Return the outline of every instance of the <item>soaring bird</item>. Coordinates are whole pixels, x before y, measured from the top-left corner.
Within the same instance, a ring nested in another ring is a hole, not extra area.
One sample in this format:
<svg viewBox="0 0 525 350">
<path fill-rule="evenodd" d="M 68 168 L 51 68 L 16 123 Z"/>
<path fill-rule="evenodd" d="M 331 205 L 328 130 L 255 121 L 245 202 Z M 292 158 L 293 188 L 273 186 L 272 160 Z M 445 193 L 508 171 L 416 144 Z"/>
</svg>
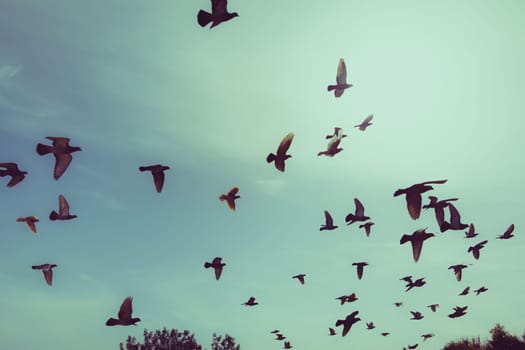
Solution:
<svg viewBox="0 0 525 350">
<path fill-rule="evenodd" d="M 434 188 L 428 184 L 442 184 L 447 182 L 446 178 L 445 180 L 439 180 L 422 182 L 403 189 L 399 189 L 394 192 L 394 197 L 405 194 L 406 198 L 407 207 L 410 217 L 414 220 L 418 219 L 420 215 L 422 202 L 421 194 L 428 191 Z"/>
<path fill-rule="evenodd" d="M 18 222 L 25 222 L 28 228 L 31 232 L 36 234 L 37 232 L 36 226 L 35 223 L 39 221 L 39 218 L 31 215 L 32 216 L 20 217 L 19 217 L 15 220 Z"/>
<path fill-rule="evenodd" d="M 426 205 L 422 206 L 422 209 L 428 209 L 433 208 L 435 213 L 436 220 L 439 227 L 441 227 L 442 224 L 445 220 L 444 208 L 445 208 L 450 204 L 449 202 L 458 200 L 458 198 L 451 198 L 442 200 L 438 200 L 438 198 L 434 196 L 429 196 L 429 203 Z"/>
<path fill-rule="evenodd" d="M 417 311 L 410 311 L 411 315 L 412 313 L 412 318 L 409 319 L 411 320 L 420 320 L 425 317 L 419 312 Z"/>
<path fill-rule="evenodd" d="M 67 201 L 63 195 L 59 195 L 59 210 L 58 214 L 54 209 L 51 213 L 50 212 L 49 219 L 53 221 L 58 220 L 69 220 L 73 219 L 77 217 L 77 215 L 71 215 L 70 213 L 70 209 L 69 205 Z"/>
<path fill-rule="evenodd" d="M 325 210 L 324 212 L 325 218 L 325 224 L 321 224 L 320 231 L 327 230 L 333 230 L 337 228 L 338 228 L 338 226 L 334 226 L 333 223 L 333 219 L 329 212 Z"/>
<path fill-rule="evenodd" d="M 502 235 L 497 236 L 498 239 L 509 239 L 511 238 L 515 236 L 511 233 L 514 231 L 514 224 L 511 224 L 507 229 Z"/>
<path fill-rule="evenodd" d="M 468 267 L 467 265 L 461 264 L 456 264 L 458 265 L 453 265 L 448 267 L 448 269 L 453 269 L 455 276 L 457 281 L 461 281 L 462 275 L 462 271 L 463 269 Z"/>
<path fill-rule="evenodd" d="M 284 344 L 283 348 L 286 349 L 291 349 L 292 347 L 291 343 L 289 341 L 285 341 Z"/>
<path fill-rule="evenodd" d="M 272 153 L 268 154 L 266 161 L 269 163 L 274 162 L 275 166 L 279 171 L 284 172 L 285 170 L 285 160 L 293 156 L 286 154 L 290 146 L 294 136 L 291 132 L 285 136 L 280 143 L 277 150 L 276 154 Z"/>
<path fill-rule="evenodd" d="M 220 201 L 226 201 L 228 205 L 228 206 L 231 210 L 235 211 L 236 207 L 235 202 L 235 200 L 241 197 L 237 194 L 239 190 L 239 187 L 234 187 L 230 189 L 230 191 L 226 194 L 221 194 L 219 198 Z"/>
<path fill-rule="evenodd" d="M 468 306 L 461 307 L 457 306 L 453 308 L 454 312 L 448 315 L 449 318 L 455 318 L 460 317 L 466 314 L 466 308 L 467 310 Z"/>
<path fill-rule="evenodd" d="M 366 325 L 367 330 L 371 330 L 375 328 L 375 326 L 373 322 L 367 322 Z"/>
<path fill-rule="evenodd" d="M 335 137 L 337 139 L 341 139 L 348 136 L 346 134 L 342 134 L 342 128 L 338 127 L 335 127 L 334 129 L 334 133 L 325 137 L 326 139 L 330 139 Z"/>
<path fill-rule="evenodd" d="M 426 229 L 420 229 L 415 231 L 410 235 L 405 234 L 401 237 L 400 242 L 401 245 L 405 243 L 410 241 L 412 246 L 413 256 L 415 262 L 418 262 L 422 250 L 423 242 L 430 237 L 434 237 L 434 233 L 427 233 Z"/>
<path fill-rule="evenodd" d="M 342 305 L 346 302 L 353 302 L 357 300 L 358 300 L 355 293 L 351 293 L 350 295 L 345 295 L 335 298 L 338 300 L 340 300 L 340 304 Z"/>
<path fill-rule="evenodd" d="M 467 251 L 468 253 L 472 252 L 473 256 L 476 260 L 479 259 L 480 253 L 480 251 L 485 245 L 488 241 L 489 240 L 485 240 L 483 241 L 482 241 L 473 246 L 470 246 Z"/>
<path fill-rule="evenodd" d="M 222 272 L 223 268 L 226 264 L 222 262 L 222 258 L 220 257 L 215 257 L 210 264 L 210 262 L 205 262 L 204 267 L 206 268 L 210 268 L 211 266 L 213 269 L 214 267 L 216 280 L 219 280 Z"/>
<path fill-rule="evenodd" d="M 359 317 L 356 317 L 359 312 L 360 311 L 355 311 L 350 314 L 343 320 L 337 320 L 335 324 L 336 327 L 343 325 L 342 337 L 346 336 L 346 335 L 350 329 L 351 329 L 352 325 L 361 320 Z"/>
<path fill-rule="evenodd" d="M 144 166 L 140 166 L 139 169 L 142 172 L 146 171 L 150 171 L 152 175 L 156 190 L 159 194 L 161 192 L 164 184 L 165 175 L 163 171 L 168 170 L 171 168 L 169 166 L 165 166 L 160 164 L 155 164 L 157 165 Z"/>
<path fill-rule="evenodd" d="M 327 148 L 325 151 L 321 151 L 317 153 L 317 156 L 325 155 L 331 157 L 335 156 L 335 155 L 343 150 L 343 148 L 339 148 L 339 143 L 340 145 L 341 139 L 339 138 L 334 138 L 333 140 L 328 143 Z"/>
<path fill-rule="evenodd" d="M 370 217 L 364 215 L 364 211 L 365 211 L 364 207 L 360 201 L 356 198 L 354 198 L 354 201 L 356 208 L 354 213 L 349 213 L 345 218 L 347 225 L 349 225 L 355 222 L 360 221 L 365 221 L 371 218 L 368 218 Z"/>
<path fill-rule="evenodd" d="M 389 335 L 391 333 L 387 332 L 384 332 L 380 333 L 380 334 L 385 337 Z"/>
<path fill-rule="evenodd" d="M 397 307 L 400 307 L 404 304 L 401 302 L 394 302 L 393 304 Z"/>
<path fill-rule="evenodd" d="M 436 311 L 439 306 L 439 304 L 433 304 L 426 306 L 430 308 L 432 312 L 436 312 Z"/>
<path fill-rule="evenodd" d="M 118 314 L 118 319 L 113 318 L 109 318 L 106 323 L 107 326 L 111 326 L 120 325 L 124 326 L 135 325 L 136 327 L 136 323 L 141 321 L 141 318 L 132 318 L 132 303 L 133 297 L 129 296 L 124 299 L 121 305 Z"/>
<path fill-rule="evenodd" d="M 305 281 L 304 277 L 307 275 L 303 274 L 299 274 L 292 277 L 293 278 L 299 279 L 297 280 L 300 282 L 303 286 Z"/>
<path fill-rule="evenodd" d="M 336 335 L 336 333 L 334 329 L 330 327 L 329 328 L 329 335 L 332 336 Z"/>
<path fill-rule="evenodd" d="M 53 273 L 52 269 L 57 267 L 57 265 L 55 264 L 50 264 L 46 263 L 46 264 L 32 266 L 32 269 L 37 270 L 42 270 L 46 283 L 50 286 L 52 285 Z"/>
<path fill-rule="evenodd" d="M 427 333 L 420 336 L 424 339 L 422 340 L 425 341 L 430 338 L 434 336 L 434 334 L 432 333 Z"/>
<path fill-rule="evenodd" d="M 407 282 L 405 291 L 407 292 L 413 288 L 416 287 L 421 287 L 426 284 L 426 281 L 424 281 L 424 276 L 423 278 L 419 278 L 414 281 L 412 281 L 412 276 L 408 276 L 401 279 Z"/>
<path fill-rule="evenodd" d="M 450 222 L 444 221 L 441 223 L 440 228 L 440 232 L 444 232 L 450 229 L 451 230 L 462 230 L 468 227 L 469 225 L 462 223 L 461 224 L 461 219 L 460 215 L 458 211 L 453 204 L 449 203 L 448 206 L 450 214 Z"/>
<path fill-rule="evenodd" d="M 0 167 L 6 169 L 4 170 L 0 170 L 0 177 L 9 176 L 11 177 L 10 181 L 7 183 L 7 187 L 12 187 L 16 185 L 22 181 L 27 173 L 26 171 L 23 171 L 19 169 L 17 164 L 15 163 L 0 163 Z"/>
<path fill-rule="evenodd" d="M 212 6 L 212 13 L 202 10 L 199 11 L 197 16 L 198 22 L 201 27 L 204 27 L 211 22 L 212 22 L 210 29 L 218 25 L 223 22 L 229 21 L 233 18 L 238 16 L 238 12 L 229 13 L 227 10 L 227 0 L 211 0 Z"/>
<path fill-rule="evenodd" d="M 488 288 L 487 288 L 483 286 L 473 291 L 476 293 L 476 296 L 483 292 L 489 291 L 488 290 Z"/>
<path fill-rule="evenodd" d="M 351 264 L 353 265 L 351 266 L 356 266 L 357 268 L 357 274 L 358 280 L 360 280 L 362 279 L 364 267 L 370 265 L 366 262 L 356 262 Z"/>
<path fill-rule="evenodd" d="M 469 226 L 469 230 L 465 232 L 465 238 L 473 238 L 477 236 L 479 234 L 475 232 L 475 227 L 473 223 L 472 222 Z"/>
<path fill-rule="evenodd" d="M 353 126 L 360 129 L 358 130 L 365 131 L 368 126 L 372 125 L 373 124 L 369 122 L 373 119 L 373 114 L 369 114 L 360 124 Z"/>
<path fill-rule="evenodd" d="M 468 294 L 469 294 L 470 288 L 468 285 L 459 295 L 460 296 L 464 296 Z"/>
<path fill-rule="evenodd" d="M 254 296 L 250 297 L 248 301 L 244 303 L 240 304 L 242 305 L 249 306 L 253 306 L 258 305 L 258 301 L 257 303 Z"/>
<path fill-rule="evenodd" d="M 81 148 L 76 146 L 70 146 L 69 143 L 70 139 L 65 137 L 45 137 L 52 141 L 53 146 L 46 145 L 39 143 L 37 145 L 36 150 L 39 155 L 45 155 L 49 153 L 53 153 L 55 157 L 54 177 L 56 181 L 61 177 L 68 167 L 73 159 L 71 153 L 78 151 L 81 151 Z"/>
<path fill-rule="evenodd" d="M 276 336 L 275 340 L 281 341 L 282 340 L 286 339 L 286 337 L 282 334 L 281 333 L 277 333 Z"/>
<path fill-rule="evenodd" d="M 375 224 L 374 223 L 370 221 L 363 224 L 359 225 L 359 228 L 363 228 L 365 229 L 365 233 L 367 237 L 369 237 L 371 230 L 371 226 Z"/>
<path fill-rule="evenodd" d="M 408 345 L 408 349 L 411 350 L 415 349 L 417 348 L 419 344 L 415 344 L 413 345 Z"/>
<path fill-rule="evenodd" d="M 353 86 L 352 84 L 347 84 L 346 80 L 347 76 L 346 67 L 345 62 L 343 58 L 340 58 L 337 71 L 336 81 L 336 85 L 328 85 L 327 90 L 329 91 L 334 90 L 334 93 L 335 97 L 339 97 L 343 94 L 344 90 Z"/>
</svg>

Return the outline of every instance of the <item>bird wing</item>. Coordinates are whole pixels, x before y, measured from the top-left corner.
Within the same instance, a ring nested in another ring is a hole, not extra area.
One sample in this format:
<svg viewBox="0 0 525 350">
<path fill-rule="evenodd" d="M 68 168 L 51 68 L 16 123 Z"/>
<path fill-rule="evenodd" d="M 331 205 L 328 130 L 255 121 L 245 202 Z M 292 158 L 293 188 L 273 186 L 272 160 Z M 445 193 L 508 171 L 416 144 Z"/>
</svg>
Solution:
<svg viewBox="0 0 525 350">
<path fill-rule="evenodd" d="M 236 187 L 231 188 L 227 195 L 228 195 L 228 196 L 233 198 L 238 192 L 239 191 L 239 187 L 236 186 Z"/>
<path fill-rule="evenodd" d="M 69 215 L 69 209 L 70 211 L 69 205 L 67 201 L 63 195 L 59 195 L 59 212 L 61 216 L 64 216 Z"/>
<path fill-rule="evenodd" d="M 422 199 L 420 193 L 410 193 L 410 192 L 406 194 L 406 198 L 407 208 L 410 215 L 413 220 L 415 220 L 419 218 L 421 209 Z"/>
<path fill-rule="evenodd" d="M 124 299 L 124 300 L 121 305 L 118 314 L 118 318 L 122 320 L 125 319 L 131 319 L 132 311 L 132 303 L 133 297 L 129 296 Z"/>
<path fill-rule="evenodd" d="M 51 268 L 47 269 L 44 269 L 42 270 L 46 283 L 51 286 L 52 284 L 52 279 L 53 273 Z"/>
<path fill-rule="evenodd" d="M 49 137 L 45 137 L 53 142 L 53 146 L 62 148 L 68 146 L 70 139 L 65 137 Z"/>
<path fill-rule="evenodd" d="M 160 171 L 156 172 L 152 172 L 152 174 L 156 190 L 159 194 L 161 192 L 163 187 L 165 176 L 164 172 L 163 171 Z"/>
<path fill-rule="evenodd" d="M 66 153 L 54 153 L 55 158 L 54 177 L 57 181 L 59 179 L 66 170 L 70 164 L 72 160 L 72 156 L 70 154 Z"/>
<path fill-rule="evenodd" d="M 355 215 L 358 216 L 363 216 L 364 214 L 364 207 L 360 201 L 356 198 L 354 198 L 354 202 L 356 207 L 356 210 Z"/>
<path fill-rule="evenodd" d="M 14 175 L 11 175 L 12 177 L 10 181 L 8 182 L 7 187 L 12 187 L 16 185 L 20 182 L 25 178 L 25 175 L 22 173 L 18 173 Z"/>
<path fill-rule="evenodd" d="M 419 240 L 412 240 L 412 244 L 413 256 L 415 262 L 417 262 L 421 254 L 423 244 L 423 240 L 417 239 Z"/>
<path fill-rule="evenodd" d="M 454 269 L 455 271 L 456 280 L 459 281 L 461 281 L 462 275 L 462 269 Z"/>
<path fill-rule="evenodd" d="M 449 203 L 448 205 L 450 214 L 450 223 L 460 223 L 460 215 L 457 209 L 453 204 Z"/>
<path fill-rule="evenodd" d="M 36 228 L 35 221 L 29 220 L 27 220 L 25 221 L 27 226 L 30 231 L 36 234 L 37 233 Z"/>
<path fill-rule="evenodd" d="M 333 219 L 329 212 L 325 210 L 324 212 L 325 216 L 325 225 L 331 227 L 333 226 Z"/>
<path fill-rule="evenodd" d="M 0 163 L 0 167 L 3 167 L 7 169 L 5 170 L 19 170 L 17 164 L 18 163 L 7 162 L 9 163 Z"/>
<path fill-rule="evenodd" d="M 337 72 L 336 80 L 337 84 L 346 84 L 347 75 L 345 62 L 343 58 L 342 57 L 339 61 Z"/>
<path fill-rule="evenodd" d="M 215 266 L 214 268 L 216 280 L 219 280 L 223 269 L 223 266 L 221 265 L 217 265 L 219 266 Z"/>
<path fill-rule="evenodd" d="M 212 11 L 213 15 L 218 15 L 222 14 L 227 13 L 227 0 L 211 0 L 212 4 Z"/>
<path fill-rule="evenodd" d="M 212 261 L 213 264 L 221 264 L 222 258 L 220 257 L 215 257 Z"/>
<path fill-rule="evenodd" d="M 503 236 L 507 237 L 511 235 L 511 234 L 514 230 L 514 224 L 511 224 L 508 228 L 504 233 Z"/>
<path fill-rule="evenodd" d="M 278 158 L 280 156 L 282 157 L 286 155 L 286 153 L 290 146 L 294 136 L 295 135 L 291 132 L 290 132 L 282 139 L 277 150 L 277 154 Z"/>
<path fill-rule="evenodd" d="M 362 264 L 358 264 L 360 265 L 357 265 L 357 275 L 359 280 L 363 279 L 362 278 L 364 267 Z"/>
<path fill-rule="evenodd" d="M 362 125 L 366 125 L 373 119 L 373 115 L 371 114 L 369 115 L 365 118 L 361 124 Z"/>
<path fill-rule="evenodd" d="M 442 184 L 447 182 L 449 180 L 445 179 L 443 180 L 438 180 L 428 181 L 420 183 L 420 185 L 433 184 Z"/>
</svg>

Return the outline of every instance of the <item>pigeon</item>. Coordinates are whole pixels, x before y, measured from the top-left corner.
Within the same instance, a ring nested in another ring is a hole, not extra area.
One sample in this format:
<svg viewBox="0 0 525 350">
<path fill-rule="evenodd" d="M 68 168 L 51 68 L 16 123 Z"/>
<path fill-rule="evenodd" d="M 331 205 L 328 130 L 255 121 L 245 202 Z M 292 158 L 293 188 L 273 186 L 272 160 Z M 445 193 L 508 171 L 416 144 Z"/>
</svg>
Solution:
<svg viewBox="0 0 525 350">
<path fill-rule="evenodd" d="M 364 215 L 364 210 L 365 210 L 361 202 L 356 198 L 354 198 L 354 202 L 356 207 L 355 212 L 356 213 L 349 213 L 345 218 L 345 222 L 349 225 L 355 222 L 360 221 L 365 221 L 371 218 L 368 218 L 370 217 Z"/>
<path fill-rule="evenodd" d="M 391 333 L 387 332 L 384 332 L 380 333 L 380 334 L 385 337 L 389 335 Z"/>
<path fill-rule="evenodd" d="M 335 324 L 336 327 L 343 325 L 342 337 L 346 336 L 350 329 L 351 329 L 352 325 L 361 320 L 359 317 L 356 317 L 359 312 L 360 311 L 355 311 L 350 314 L 343 320 L 337 320 Z"/>
<path fill-rule="evenodd" d="M 343 94 L 344 90 L 353 86 L 352 84 L 347 84 L 346 79 L 347 75 L 345 62 L 343 58 L 340 58 L 337 71 L 336 81 L 337 85 L 328 85 L 327 90 L 327 91 L 331 91 L 334 90 L 334 93 L 335 97 L 339 97 Z"/>
<path fill-rule="evenodd" d="M 358 300 L 355 293 L 351 293 L 350 295 L 345 295 L 335 298 L 338 300 L 340 300 L 342 306 L 345 302 L 353 302 L 357 300 Z"/>
<path fill-rule="evenodd" d="M 269 163 L 274 162 L 276 169 L 282 172 L 286 171 L 285 170 L 285 160 L 293 156 L 286 154 L 286 153 L 290 146 L 293 139 L 294 135 L 293 133 L 289 133 L 284 137 L 280 143 L 278 148 L 276 154 L 272 153 L 268 154 L 266 161 Z"/>
<path fill-rule="evenodd" d="M 436 311 L 439 306 L 439 304 L 433 304 L 426 306 L 430 308 L 432 312 L 436 312 Z"/>
<path fill-rule="evenodd" d="M 403 189 L 399 189 L 394 192 L 394 197 L 405 194 L 406 198 L 407 207 L 410 217 L 414 220 L 418 219 L 420 215 L 422 202 L 421 194 L 434 188 L 428 184 L 442 184 L 447 182 L 446 178 L 445 180 L 440 180 L 430 181 L 419 183 Z"/>
<path fill-rule="evenodd" d="M 45 155 L 51 153 L 53 153 L 55 157 L 54 178 L 56 181 L 61 177 L 68 167 L 73 159 L 71 153 L 78 151 L 81 151 L 81 148 L 76 146 L 70 146 L 69 143 L 70 139 L 65 137 L 45 137 L 50 140 L 51 140 L 53 144 L 52 146 L 46 145 L 39 143 L 37 145 L 36 150 L 39 155 Z"/>
<path fill-rule="evenodd" d="M 415 345 L 408 345 L 408 349 L 411 350 L 416 349 L 418 346 L 418 344 L 413 344 Z"/>
<path fill-rule="evenodd" d="M 269 333 L 271 333 L 275 334 L 281 332 L 278 330 L 274 330 Z"/>
<path fill-rule="evenodd" d="M 46 263 L 46 264 L 32 266 L 32 269 L 37 270 L 42 270 L 46 282 L 50 287 L 52 284 L 53 273 L 52 269 L 57 267 L 57 265 L 55 264 L 50 264 Z"/>
<path fill-rule="evenodd" d="M 298 279 L 301 284 L 304 285 L 304 280 L 305 282 L 304 277 L 307 275 L 303 274 L 299 274 L 294 276 L 291 278 L 295 278 Z"/>
<path fill-rule="evenodd" d="M 244 303 L 240 304 L 242 305 L 249 306 L 253 306 L 258 305 L 258 302 L 255 301 L 255 297 L 251 296 L 253 297 L 250 297 L 248 301 Z"/>
<path fill-rule="evenodd" d="M 367 322 L 366 324 L 367 330 L 371 330 L 375 328 L 375 326 L 373 322 Z"/>
<path fill-rule="evenodd" d="M 336 333 L 334 329 L 330 327 L 329 328 L 329 335 L 332 336 L 336 335 Z"/>
<path fill-rule="evenodd" d="M 335 155 L 343 150 L 343 148 L 339 148 L 339 143 L 340 145 L 341 139 L 339 138 L 335 138 L 327 145 L 327 149 L 325 151 L 321 151 L 317 153 L 317 156 L 325 155 L 331 157 L 335 156 Z"/>
<path fill-rule="evenodd" d="M 401 302 L 394 302 L 394 304 L 396 307 L 400 307 L 404 304 Z"/>
<path fill-rule="evenodd" d="M 412 276 L 408 276 L 401 280 L 405 280 L 407 282 L 406 289 L 405 291 L 407 292 L 413 288 L 416 287 L 421 287 L 426 284 L 426 281 L 424 281 L 424 277 L 422 278 L 420 278 L 414 281 L 412 281 Z"/>
<path fill-rule="evenodd" d="M 238 16 L 238 12 L 229 13 L 227 10 L 227 0 L 211 0 L 212 6 L 212 13 L 202 10 L 199 11 L 197 17 L 198 22 L 201 27 L 204 27 L 211 22 L 212 22 L 210 29 L 218 25 L 223 22 L 229 21 L 233 18 Z"/>
<path fill-rule="evenodd" d="M 465 238 L 473 238 L 477 236 L 479 234 L 475 232 L 475 229 L 474 224 L 471 223 L 469 226 L 469 230 L 465 232 Z"/>
<path fill-rule="evenodd" d="M 325 210 L 324 212 L 325 218 L 325 224 L 321 224 L 320 231 L 327 230 L 333 230 L 337 228 L 338 228 L 338 226 L 334 226 L 333 223 L 333 219 L 329 212 Z"/>
<path fill-rule="evenodd" d="M 159 194 L 161 192 L 164 184 L 165 175 L 163 171 L 168 170 L 171 168 L 169 166 L 165 166 L 160 164 L 155 164 L 157 165 L 144 166 L 140 166 L 139 169 L 142 172 L 146 171 L 150 171 L 153 177 L 154 182 L 156 190 Z"/>
<path fill-rule="evenodd" d="M 410 311 L 411 315 L 412 313 L 412 318 L 409 319 L 411 320 L 420 320 L 425 317 L 419 312 L 417 311 Z"/>
<path fill-rule="evenodd" d="M 470 287 L 469 286 L 465 288 L 459 295 L 460 296 L 464 296 L 468 294 L 470 290 Z"/>
<path fill-rule="evenodd" d="M 351 266 L 356 266 L 357 268 L 357 274 L 358 280 L 360 280 L 362 279 L 364 267 L 370 265 L 366 262 L 356 262 L 351 264 L 353 265 Z"/>
<path fill-rule="evenodd" d="M 276 335 L 277 338 L 274 339 L 280 341 L 286 339 L 286 337 L 279 333 L 277 334 Z"/>
<path fill-rule="evenodd" d="M 461 264 L 456 264 L 458 265 L 453 265 L 448 267 L 448 269 L 453 269 L 456 279 L 458 282 L 461 281 L 462 275 L 462 271 L 463 269 L 468 267 L 467 265 Z"/>
<path fill-rule="evenodd" d="M 237 194 L 239 190 L 239 187 L 234 187 L 230 189 L 230 191 L 226 194 L 222 194 L 219 198 L 220 201 L 226 201 L 228 205 L 229 208 L 234 211 L 236 210 L 235 201 L 237 199 L 241 197 Z"/>
<path fill-rule="evenodd" d="M 507 229 L 502 235 L 497 236 L 498 239 L 509 239 L 511 238 L 515 236 L 511 233 L 514 231 L 514 224 L 511 224 Z"/>
<path fill-rule="evenodd" d="M 405 243 L 410 241 L 412 246 L 413 256 L 414 261 L 417 263 L 419 259 L 422 250 L 423 242 L 430 237 L 434 237 L 434 233 L 427 233 L 426 229 L 421 229 L 414 231 L 411 235 L 405 234 L 401 237 L 400 242 L 401 245 Z"/>
<path fill-rule="evenodd" d="M 479 259 L 480 251 L 485 245 L 488 241 L 489 240 L 485 240 L 481 242 L 478 243 L 478 244 L 469 247 L 467 252 L 469 253 L 472 252 L 474 258 L 477 260 Z"/>
<path fill-rule="evenodd" d="M 373 116 L 373 114 L 369 114 L 360 124 L 353 126 L 360 129 L 358 130 L 365 131 L 367 127 L 371 125 L 370 121 L 372 120 Z"/>
<path fill-rule="evenodd" d="M 53 221 L 58 220 L 69 220 L 73 219 L 77 217 L 77 215 L 72 215 L 70 214 L 69 205 L 67 201 L 63 195 L 59 195 L 59 213 L 58 213 L 54 210 L 50 213 L 49 218 L 49 219 Z"/>
<path fill-rule="evenodd" d="M 106 326 L 111 326 L 120 325 L 124 326 L 135 325 L 136 327 L 136 323 L 141 321 L 141 318 L 132 318 L 132 303 L 133 297 L 129 296 L 124 299 L 121 305 L 118 314 L 118 319 L 113 318 L 109 318 L 106 323 Z"/>
<path fill-rule="evenodd" d="M 430 201 L 427 205 L 423 205 L 422 209 L 428 209 L 433 208 L 435 213 L 436 220 L 439 227 L 441 227 L 442 224 L 445 220 L 444 208 L 446 208 L 450 204 L 449 202 L 458 200 L 458 198 L 451 198 L 443 200 L 438 200 L 438 198 L 434 196 L 430 196 L 428 197 Z"/>
<path fill-rule="evenodd" d="M 15 163 L 0 163 L 0 168 L 5 168 L 5 170 L 0 170 L 0 177 L 10 176 L 11 178 L 9 182 L 7 183 L 7 187 L 12 187 L 16 185 L 22 181 L 27 173 L 26 171 L 23 171 L 19 169 L 17 164 Z"/>
<path fill-rule="evenodd" d="M 461 307 L 457 306 L 453 308 L 454 312 L 448 315 L 449 318 L 455 318 L 460 317 L 466 314 L 466 308 L 467 310 L 468 306 Z"/>
<path fill-rule="evenodd" d="M 476 296 L 483 292 L 489 291 L 487 290 L 489 289 L 483 286 L 478 289 L 474 290 L 474 291 L 476 294 Z"/>
<path fill-rule="evenodd" d="M 430 338 L 434 336 L 434 334 L 432 333 L 427 333 L 420 336 L 424 339 L 422 340 L 425 341 Z"/>
<path fill-rule="evenodd" d="M 468 227 L 469 225 L 461 223 L 461 220 L 460 215 L 458 211 L 453 204 L 449 203 L 448 206 L 450 214 L 450 222 L 444 221 L 441 223 L 440 228 L 440 232 L 444 232 L 450 229 L 451 230 L 462 230 Z"/>
<path fill-rule="evenodd" d="M 292 347 L 291 343 L 289 341 L 285 341 L 284 343 L 284 347 L 282 348 L 287 349 L 291 349 Z"/>
<path fill-rule="evenodd" d="M 359 228 L 363 228 L 365 229 L 365 233 L 367 237 L 369 237 L 371 230 L 371 226 L 375 224 L 374 223 L 370 221 L 367 222 L 363 224 L 359 225 Z"/>
<path fill-rule="evenodd" d="M 211 266 L 213 269 L 214 267 L 216 280 L 219 280 L 222 272 L 223 268 L 226 264 L 222 262 L 222 258 L 220 257 L 215 257 L 210 264 L 210 262 L 205 262 L 204 267 L 206 268 L 210 268 Z"/>
<path fill-rule="evenodd" d="M 346 134 L 342 134 L 342 129 L 339 127 L 335 127 L 334 129 L 334 133 L 325 137 L 326 139 L 330 139 L 335 137 L 337 139 L 341 139 L 348 136 Z"/>
<path fill-rule="evenodd" d="M 35 216 L 28 216 L 24 217 L 19 217 L 15 220 L 18 222 L 25 222 L 28 228 L 32 233 L 36 234 L 37 232 L 36 226 L 35 223 L 39 221 L 39 218 Z"/>
</svg>

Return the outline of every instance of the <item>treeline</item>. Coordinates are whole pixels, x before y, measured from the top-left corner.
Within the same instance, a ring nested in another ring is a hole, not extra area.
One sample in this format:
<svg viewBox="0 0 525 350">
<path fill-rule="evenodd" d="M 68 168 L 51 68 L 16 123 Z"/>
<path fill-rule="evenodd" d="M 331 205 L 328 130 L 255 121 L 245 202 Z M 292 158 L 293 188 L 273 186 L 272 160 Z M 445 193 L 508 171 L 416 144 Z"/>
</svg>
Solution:
<svg viewBox="0 0 525 350">
<path fill-rule="evenodd" d="M 525 350 L 525 333 L 520 337 L 512 335 L 506 331 L 502 325 L 498 324 L 490 330 L 491 338 L 484 342 L 481 342 L 479 338 L 469 338 L 471 339 L 464 338 L 457 341 L 450 342 L 441 350 Z"/>
</svg>

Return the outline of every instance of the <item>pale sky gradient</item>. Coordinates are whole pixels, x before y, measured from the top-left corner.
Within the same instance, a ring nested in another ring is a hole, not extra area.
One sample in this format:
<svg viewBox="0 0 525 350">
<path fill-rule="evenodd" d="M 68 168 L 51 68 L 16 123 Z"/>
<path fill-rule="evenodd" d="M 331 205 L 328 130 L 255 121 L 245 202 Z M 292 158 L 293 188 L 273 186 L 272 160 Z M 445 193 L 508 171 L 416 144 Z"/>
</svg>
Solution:
<svg viewBox="0 0 525 350">
<path fill-rule="evenodd" d="M 29 175 L 15 188 L 5 188 L 8 178 L 0 178 L 2 241 L 0 247 L 0 338 L 5 349 L 114 349 L 131 334 L 141 339 L 143 329 L 174 328 L 195 332 L 198 341 L 209 349 L 212 333 L 232 334 L 245 350 L 282 349 L 270 331 L 279 328 L 296 349 L 397 349 L 420 342 L 420 349 L 437 349 L 460 336 L 486 336 L 497 321 L 515 335 L 525 330 L 524 198 L 525 96 L 524 2 L 518 1 L 305 1 L 229 1 L 228 8 L 240 16 L 211 30 L 197 25 L 197 11 L 210 9 L 210 1 L 66 0 L 3 0 L 0 9 L 0 162 L 17 162 Z M 418 222 L 409 219 L 404 198 L 392 197 L 394 191 L 421 181 L 449 179 L 423 196 L 460 197 L 456 205 L 465 223 L 474 223 L 481 236 L 467 241 L 460 230 L 440 234 L 432 211 L 423 212 Z M 53 156 L 38 156 L 34 148 L 48 136 L 65 136 L 82 148 L 60 180 L 52 179 Z M 105 327 L 106 320 L 116 314 L 124 297 L 134 296 L 134 313 L 143 320 L 138 327 Z M 400 236 L 426 226 L 437 236 L 426 241 L 419 263 L 414 263 L 409 245 L 399 246 Z M 265 158 L 289 131 L 295 134 L 284 174 L 265 162 Z M 354 209 L 354 197 L 359 197 L 375 224 L 368 239 L 356 224 L 346 227 L 344 217 Z M 316 157 L 336 125 L 349 135 L 340 143 L 344 150 L 333 158 Z M 160 163 L 170 166 L 162 194 L 155 192 L 150 174 L 138 172 L 138 166 Z M 339 58 L 346 60 L 350 88 L 337 100 L 325 87 L 334 83 Z M 327 336 L 329 327 L 356 309 L 362 319 L 344 338 Z M 49 212 L 58 206 L 58 194 L 64 194 L 78 218 L 69 222 L 48 221 Z M 56 263 L 53 287 L 46 286 L 41 272 L 31 270 L 31 264 Z M 231 211 L 217 197 L 234 186 L 240 187 L 236 213 Z M 220 282 L 202 265 L 221 255 L 226 264 Z M 405 293 L 401 276 L 426 277 L 426 286 Z M 38 234 L 33 236 L 17 216 L 39 215 Z M 319 232 L 324 209 L 331 212 L 338 230 Z M 489 240 L 477 262 L 466 249 L 485 238 Z M 469 305 L 466 316 L 454 320 L 446 317 L 455 305 Z M 471 262 L 458 283 L 448 265 Z M 467 285 L 474 289 L 485 285 L 490 291 L 480 295 L 457 296 Z M 335 297 L 356 291 L 359 301 L 341 306 Z M 507 242 L 494 239 L 514 222 L 516 236 Z M 352 262 L 369 261 L 362 280 L 358 282 Z M 363 132 L 352 127 L 373 112 L 373 125 Z M 253 294 L 260 304 L 250 309 L 240 305 Z M 307 274 L 304 287 L 290 277 L 299 273 Z M 410 311 L 419 310 L 426 318 L 411 322 Z M 437 336 L 422 343 L 421 334 L 430 332 Z M 364 328 L 369 320 L 378 326 L 371 332 Z M 425 306 L 440 303 L 436 314 Z M 398 310 L 391 303 L 404 301 Z"/>
</svg>

